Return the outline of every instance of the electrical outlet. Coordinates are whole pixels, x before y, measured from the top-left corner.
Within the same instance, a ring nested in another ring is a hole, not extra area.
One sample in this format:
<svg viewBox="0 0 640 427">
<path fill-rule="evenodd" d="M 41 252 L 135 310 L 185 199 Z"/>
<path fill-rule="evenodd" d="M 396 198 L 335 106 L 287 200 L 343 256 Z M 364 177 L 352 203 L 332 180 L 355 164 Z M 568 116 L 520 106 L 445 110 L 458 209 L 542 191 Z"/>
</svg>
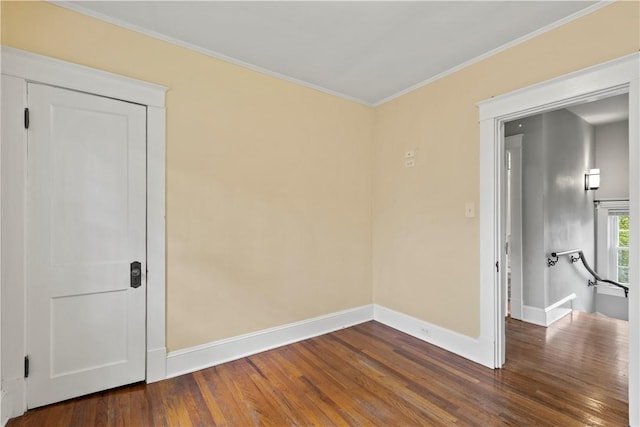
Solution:
<svg viewBox="0 0 640 427">
<path fill-rule="evenodd" d="M 415 158 L 415 152 L 414 150 L 410 150 L 405 152 L 405 158 Z"/>
<path fill-rule="evenodd" d="M 409 159 L 405 159 L 404 166 L 405 164 L 405 168 L 410 168 L 415 166 L 415 159 L 411 158 Z"/>
<path fill-rule="evenodd" d="M 420 330 L 421 332 L 424 336 L 429 337 L 430 335 L 430 330 L 427 328 L 421 328 Z"/>
</svg>

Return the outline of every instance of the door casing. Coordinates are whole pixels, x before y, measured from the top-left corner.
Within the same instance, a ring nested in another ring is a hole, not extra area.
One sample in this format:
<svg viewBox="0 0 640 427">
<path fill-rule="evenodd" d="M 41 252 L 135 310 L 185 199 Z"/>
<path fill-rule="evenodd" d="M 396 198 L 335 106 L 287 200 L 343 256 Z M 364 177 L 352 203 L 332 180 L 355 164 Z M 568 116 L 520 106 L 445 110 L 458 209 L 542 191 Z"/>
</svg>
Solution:
<svg viewBox="0 0 640 427">
<path fill-rule="evenodd" d="M 1 304 L 2 327 L 0 360 L 2 372 L 2 403 L 0 414 L 2 425 L 7 419 L 24 414 L 26 407 L 23 361 L 25 354 L 25 307 L 24 254 L 24 222 L 24 193 L 26 173 L 26 134 L 21 116 L 26 105 L 27 82 L 40 83 L 140 104 L 147 106 L 147 198 L 146 202 L 147 256 L 146 381 L 150 383 L 166 378 L 165 307 L 166 284 L 165 253 L 165 91 L 165 87 L 12 48 L 1 47 L 3 95 L 3 118 L 12 118 L 2 123 L 2 138 L 0 150 L 2 185 L 2 207 L 0 211 L 2 252 L 0 289 L 2 293 Z"/>
<path fill-rule="evenodd" d="M 496 264 L 504 266 L 505 260 L 503 248 L 505 239 L 503 221 L 505 197 L 503 189 L 504 173 L 504 123 L 527 116 L 624 93 L 629 93 L 630 221 L 630 278 L 631 290 L 629 294 L 629 425 L 640 425 L 640 288 L 640 226 L 640 169 L 640 53 L 634 53 L 617 59 L 478 103 L 480 127 L 480 188 L 485 189 L 480 195 L 480 254 L 481 334 L 493 339 L 494 368 L 501 367 L 504 359 L 505 323 L 501 305 L 502 291 L 501 275 L 497 271 Z"/>
<path fill-rule="evenodd" d="M 506 149 L 512 150 L 512 155 L 518 153 L 514 160 L 511 161 L 511 181 L 509 189 L 511 193 L 509 200 L 511 204 L 510 208 L 510 218 L 512 235 L 516 237 L 509 242 L 509 252 L 511 255 L 511 298 L 510 302 L 511 306 L 511 318 L 522 320 L 523 303 L 522 250 L 522 157 L 523 148 L 522 147 L 523 135 L 521 134 L 505 138 Z M 508 279 L 503 276 L 505 288 L 508 287 L 507 281 Z M 506 277 L 507 267 L 506 262 L 503 271 Z"/>
</svg>

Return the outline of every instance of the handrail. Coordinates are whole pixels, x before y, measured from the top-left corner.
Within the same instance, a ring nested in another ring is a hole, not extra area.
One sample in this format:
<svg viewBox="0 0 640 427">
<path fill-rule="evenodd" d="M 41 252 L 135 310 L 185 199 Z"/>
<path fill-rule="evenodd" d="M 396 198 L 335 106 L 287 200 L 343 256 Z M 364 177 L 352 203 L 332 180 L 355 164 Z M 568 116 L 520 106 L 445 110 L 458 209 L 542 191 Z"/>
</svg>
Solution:
<svg viewBox="0 0 640 427">
<path fill-rule="evenodd" d="M 589 273 L 592 275 L 595 281 L 588 280 L 589 286 L 597 285 L 597 282 L 602 282 L 610 284 L 623 289 L 626 297 L 628 297 L 629 287 L 613 280 L 604 279 L 596 272 L 591 268 L 586 259 L 582 250 L 580 249 L 573 249 L 560 252 L 552 252 L 547 260 L 548 266 L 551 267 L 555 265 L 558 261 L 560 256 L 571 255 L 570 260 L 572 264 L 580 260 Z M 573 256 L 573 254 L 578 254 L 578 257 Z"/>
</svg>

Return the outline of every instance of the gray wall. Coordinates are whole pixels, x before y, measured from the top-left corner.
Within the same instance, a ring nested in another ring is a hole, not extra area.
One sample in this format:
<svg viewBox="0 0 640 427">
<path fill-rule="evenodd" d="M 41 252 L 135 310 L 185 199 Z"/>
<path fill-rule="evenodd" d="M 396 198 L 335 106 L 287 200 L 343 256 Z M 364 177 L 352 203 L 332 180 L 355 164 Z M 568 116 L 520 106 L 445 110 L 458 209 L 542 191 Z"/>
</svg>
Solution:
<svg viewBox="0 0 640 427">
<path fill-rule="evenodd" d="M 567 110 L 560 110 L 508 123 L 505 127 L 505 136 L 523 133 L 523 305 L 544 308 L 573 293 L 579 297 L 574 302 L 574 309 L 593 312 L 595 304 L 593 288 L 587 287 L 588 274 L 580 265 L 568 263 L 568 259 L 562 259 L 553 269 L 546 266 L 546 255 L 551 252 L 577 248 L 583 249 L 589 262 L 594 265 L 594 191 L 584 191 L 584 173 L 595 166 L 595 133 L 593 127 Z"/>
<path fill-rule="evenodd" d="M 596 294 L 596 311 L 607 316 L 623 320 L 628 320 L 629 311 L 628 308 L 628 299 L 626 298 L 604 294 Z"/>
<path fill-rule="evenodd" d="M 596 192 L 596 200 L 611 199 L 628 199 L 629 195 L 629 151 L 628 128 L 628 120 L 595 127 L 596 154 L 596 167 L 600 168 L 601 172 L 601 186 Z"/>
<path fill-rule="evenodd" d="M 595 167 L 595 133 L 593 127 L 566 109 L 543 114 L 543 139 L 545 170 L 545 211 L 544 225 L 545 253 L 578 248 L 583 249 L 586 258 L 591 265 L 595 267 L 594 191 L 584 191 L 584 174 L 590 169 Z M 545 305 L 549 306 L 572 293 L 576 293 L 577 297 L 573 304 L 574 309 L 591 312 L 595 310 L 595 291 L 586 284 L 590 276 L 580 263 L 571 264 L 566 257 L 551 268 L 547 268 L 546 292 Z"/>
</svg>

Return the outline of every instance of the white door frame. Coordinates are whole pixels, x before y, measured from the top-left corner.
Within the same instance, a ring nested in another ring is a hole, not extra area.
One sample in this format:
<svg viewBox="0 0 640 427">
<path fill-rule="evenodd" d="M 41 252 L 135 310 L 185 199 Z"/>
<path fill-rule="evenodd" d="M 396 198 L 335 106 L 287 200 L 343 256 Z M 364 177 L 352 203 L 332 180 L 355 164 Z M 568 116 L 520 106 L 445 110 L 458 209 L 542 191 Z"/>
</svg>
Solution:
<svg viewBox="0 0 640 427">
<path fill-rule="evenodd" d="M 3 108 L 17 109 L 1 113 L 3 118 L 12 118 L 2 123 L 1 157 L 2 161 L 2 208 L 0 215 L 3 225 L 1 238 L 2 246 L 1 314 L 3 330 L 1 335 L 2 385 L 1 422 L 24 413 L 26 406 L 22 361 L 25 355 L 25 310 L 24 251 L 24 212 L 24 187 L 26 180 L 26 134 L 21 117 L 26 104 L 26 83 L 32 82 L 45 84 L 140 104 L 147 107 L 147 207 L 146 213 L 147 235 L 147 258 L 146 383 L 166 378 L 165 307 L 166 279 L 165 260 L 165 91 L 165 87 L 11 48 L 1 47 L 2 80 L 6 86 L 1 89 L 11 91 L 11 100 Z M 6 326 L 11 321 L 11 331 Z"/>
<path fill-rule="evenodd" d="M 629 96 L 630 220 L 631 225 L 629 315 L 629 419 L 632 426 L 640 426 L 640 292 L 638 288 L 640 282 L 640 207 L 640 53 L 634 53 L 630 55 L 478 103 L 480 126 L 480 186 L 482 190 L 480 196 L 480 263 L 481 335 L 494 338 L 494 367 L 500 368 L 502 355 L 500 350 L 504 342 L 504 322 L 500 310 L 501 292 L 500 274 L 496 272 L 496 261 L 504 265 L 503 247 L 504 239 L 500 216 L 504 197 L 501 191 L 504 155 L 504 122 L 579 103 L 628 92 Z"/>
<path fill-rule="evenodd" d="M 523 226 L 522 219 L 522 160 L 523 147 L 522 144 L 523 138 L 523 134 L 518 134 L 505 139 L 506 148 L 518 153 L 517 161 L 510 161 L 511 181 L 509 189 L 511 193 L 508 200 L 512 203 L 509 207 L 510 213 L 510 219 L 511 235 L 517 237 L 514 245 L 514 238 L 509 243 L 509 252 L 511 256 L 510 262 L 512 267 L 510 276 L 511 278 L 511 318 L 522 320 L 523 304 L 522 246 L 522 230 Z M 513 249 L 516 248 L 516 257 L 513 256 Z M 514 169 L 518 173 L 514 178 Z M 515 293 L 519 298 L 513 299 Z M 515 196 L 516 202 L 514 203 L 512 198 Z M 503 270 L 507 271 L 507 264 Z M 517 268 L 512 268 L 515 264 Z M 515 270 L 518 274 L 514 275 Z M 505 289 L 507 285 L 505 282 Z"/>
</svg>

